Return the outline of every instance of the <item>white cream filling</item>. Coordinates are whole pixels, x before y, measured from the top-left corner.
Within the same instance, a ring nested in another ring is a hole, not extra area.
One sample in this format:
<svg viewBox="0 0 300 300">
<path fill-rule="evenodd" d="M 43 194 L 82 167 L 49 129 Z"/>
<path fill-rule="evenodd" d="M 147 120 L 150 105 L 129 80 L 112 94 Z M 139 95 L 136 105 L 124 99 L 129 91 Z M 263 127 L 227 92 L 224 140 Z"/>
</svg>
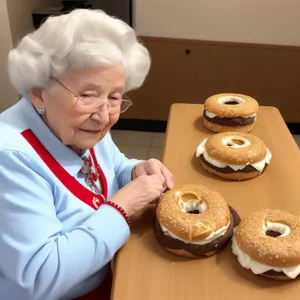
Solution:
<svg viewBox="0 0 300 300">
<path fill-rule="evenodd" d="M 242 267 L 249 269 L 255 274 L 262 274 L 268 271 L 272 270 L 278 272 L 282 272 L 292 279 L 296 278 L 300 273 L 300 265 L 297 265 L 293 267 L 283 268 L 270 266 L 259 263 L 255 261 L 240 249 L 237 243 L 235 235 L 232 238 L 232 250 L 235 255 L 236 255 L 238 260 Z"/>
<path fill-rule="evenodd" d="M 187 201 L 186 202 L 180 199 L 178 202 L 179 207 L 180 207 L 183 212 L 188 213 L 195 210 L 199 211 L 199 213 L 202 213 L 206 211 L 207 210 L 207 206 L 204 202 L 200 202 L 195 200 L 191 200 Z"/>
<path fill-rule="evenodd" d="M 272 222 L 268 222 L 267 220 L 267 226 L 263 225 L 263 229 L 265 233 L 268 231 L 275 231 L 280 233 L 281 235 L 277 237 L 284 237 L 290 234 L 290 227 L 284 224 L 280 223 Z"/>
<path fill-rule="evenodd" d="M 181 241 L 187 244 L 204 245 L 209 243 L 221 236 L 225 234 L 230 224 L 230 221 L 227 225 L 221 228 L 216 231 L 212 232 L 209 236 L 204 239 L 200 241 L 193 241 L 185 240 L 179 237 L 171 232 L 166 228 L 160 224 L 161 227 L 165 235 L 168 235 L 174 239 L 180 240 Z M 200 228 L 201 228 L 201 223 L 200 221 L 196 223 L 196 226 Z"/>
<path fill-rule="evenodd" d="M 212 119 L 213 118 L 217 117 L 217 115 L 213 113 L 206 110 L 205 109 L 205 113 L 207 117 Z M 245 118 L 256 117 L 256 113 L 252 114 L 248 116 L 244 116 L 240 118 Z"/>
<path fill-rule="evenodd" d="M 262 160 L 256 163 L 254 163 L 250 164 L 250 163 L 242 165 L 227 164 L 212 158 L 208 155 L 206 150 L 205 147 L 207 140 L 206 138 L 197 148 L 196 155 L 196 157 L 200 157 L 202 155 L 204 156 L 205 160 L 214 166 L 220 168 L 225 168 L 227 165 L 235 171 L 241 170 L 245 168 L 248 165 L 250 165 L 260 172 L 262 172 L 266 164 L 269 164 L 272 157 L 272 156 L 268 148 L 267 149 L 267 153 L 265 159 Z"/>
<path fill-rule="evenodd" d="M 205 110 L 205 113 L 208 118 L 213 118 L 217 116 L 217 115 L 213 113 L 208 111 L 209 110 Z"/>
</svg>

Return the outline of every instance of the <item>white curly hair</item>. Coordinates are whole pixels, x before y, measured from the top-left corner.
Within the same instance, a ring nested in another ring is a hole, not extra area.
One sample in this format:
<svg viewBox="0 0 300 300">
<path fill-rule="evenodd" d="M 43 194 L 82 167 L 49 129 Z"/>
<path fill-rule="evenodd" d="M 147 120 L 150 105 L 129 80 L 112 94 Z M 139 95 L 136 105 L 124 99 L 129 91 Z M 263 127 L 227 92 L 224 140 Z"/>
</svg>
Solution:
<svg viewBox="0 0 300 300">
<path fill-rule="evenodd" d="M 99 65 L 111 65 L 122 63 L 126 71 L 126 91 L 136 89 L 142 85 L 148 73 L 150 66 L 150 58 L 148 50 L 144 47 L 138 39 L 134 30 L 124 22 L 108 15 L 104 12 L 100 10 L 95 10 L 77 9 L 67 14 L 49 17 L 41 26 L 39 29 L 25 36 L 20 42 L 18 46 L 9 53 L 8 60 L 8 72 L 12 83 L 19 93 L 24 95 L 34 88 L 46 88 L 50 78 L 55 77 L 65 72 L 68 67 L 76 68 L 87 68 Z"/>
</svg>

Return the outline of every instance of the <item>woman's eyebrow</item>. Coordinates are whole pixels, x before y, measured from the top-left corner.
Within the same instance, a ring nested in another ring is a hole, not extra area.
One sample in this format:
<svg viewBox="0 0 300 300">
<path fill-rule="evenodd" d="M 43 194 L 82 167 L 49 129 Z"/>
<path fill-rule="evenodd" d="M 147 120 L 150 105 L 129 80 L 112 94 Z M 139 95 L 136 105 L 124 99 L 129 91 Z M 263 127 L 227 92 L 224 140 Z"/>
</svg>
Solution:
<svg viewBox="0 0 300 300">
<path fill-rule="evenodd" d="M 114 88 L 113 91 L 116 92 L 121 92 L 122 93 L 123 92 L 125 87 L 123 86 L 118 86 Z"/>
<path fill-rule="evenodd" d="M 103 88 L 99 85 L 90 83 L 88 83 L 84 84 L 81 88 L 81 90 L 94 90 L 101 91 L 102 89 Z M 118 86 L 113 89 L 114 94 L 115 92 L 119 92 L 122 93 L 124 90 L 124 86 Z"/>
<path fill-rule="evenodd" d="M 89 83 L 84 84 L 81 88 L 81 89 L 85 89 L 85 90 L 89 89 L 93 90 L 93 89 L 97 90 L 101 90 L 102 89 L 100 85 Z"/>
</svg>

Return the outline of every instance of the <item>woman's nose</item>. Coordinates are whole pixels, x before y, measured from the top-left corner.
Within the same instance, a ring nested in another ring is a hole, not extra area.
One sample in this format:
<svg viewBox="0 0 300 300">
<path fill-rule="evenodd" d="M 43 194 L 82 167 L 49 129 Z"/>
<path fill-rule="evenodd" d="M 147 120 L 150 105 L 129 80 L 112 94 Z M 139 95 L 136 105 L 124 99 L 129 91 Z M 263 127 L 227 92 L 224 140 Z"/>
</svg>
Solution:
<svg viewBox="0 0 300 300">
<path fill-rule="evenodd" d="M 98 121 L 104 124 L 108 124 L 109 122 L 109 116 L 108 103 L 104 103 L 104 104 L 100 106 L 98 111 L 93 114 L 93 118 L 95 119 L 96 117 L 97 121 Z"/>
</svg>

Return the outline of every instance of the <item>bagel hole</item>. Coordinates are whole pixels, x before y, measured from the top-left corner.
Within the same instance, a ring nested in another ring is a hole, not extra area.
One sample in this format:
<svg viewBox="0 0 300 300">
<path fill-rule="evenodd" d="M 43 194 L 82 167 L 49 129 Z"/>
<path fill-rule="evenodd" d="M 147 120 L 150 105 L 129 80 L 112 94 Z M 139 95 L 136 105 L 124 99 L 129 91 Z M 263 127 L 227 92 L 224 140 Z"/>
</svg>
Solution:
<svg viewBox="0 0 300 300">
<path fill-rule="evenodd" d="M 202 201 L 201 201 L 199 196 L 196 194 L 192 192 L 187 192 L 178 195 L 179 197 L 178 205 L 183 212 L 190 214 L 199 214 L 204 212 L 205 210 L 206 212 L 206 204 Z"/>
<path fill-rule="evenodd" d="M 239 97 L 233 96 L 225 96 L 220 98 L 219 97 L 218 102 L 226 105 L 236 105 L 244 103 L 245 101 L 244 99 Z"/>
<path fill-rule="evenodd" d="M 194 200 L 198 199 L 198 196 L 195 194 L 191 192 L 189 192 L 181 194 L 180 198 L 185 202 L 187 202 L 192 200 L 196 201 Z"/>
<path fill-rule="evenodd" d="M 235 144 L 239 145 L 243 145 L 245 142 L 242 140 L 234 139 L 231 141 Z"/>
<path fill-rule="evenodd" d="M 245 143 L 243 140 L 233 139 L 227 143 L 227 146 L 232 147 L 234 147 L 236 145 L 244 145 Z"/>
<path fill-rule="evenodd" d="M 266 233 L 266 235 L 271 237 L 275 238 L 282 235 L 281 234 L 281 233 L 277 231 L 273 230 L 267 230 Z"/>
<path fill-rule="evenodd" d="M 267 236 L 275 238 L 279 237 L 283 237 L 289 235 L 290 233 L 290 227 L 284 224 L 280 223 L 270 222 L 266 222 L 266 224 L 264 228 L 264 231 Z"/>
<path fill-rule="evenodd" d="M 226 101 L 225 104 L 228 105 L 235 105 L 240 104 L 235 100 L 228 100 L 230 101 Z"/>
<path fill-rule="evenodd" d="M 205 203 L 197 201 L 198 200 L 190 200 L 188 201 L 183 203 L 182 211 L 189 214 L 200 214 L 206 211 L 206 207 Z"/>
<path fill-rule="evenodd" d="M 223 101 L 224 104 L 229 105 L 237 105 L 243 102 L 243 99 L 241 99 L 234 97 L 226 97 Z"/>
</svg>

